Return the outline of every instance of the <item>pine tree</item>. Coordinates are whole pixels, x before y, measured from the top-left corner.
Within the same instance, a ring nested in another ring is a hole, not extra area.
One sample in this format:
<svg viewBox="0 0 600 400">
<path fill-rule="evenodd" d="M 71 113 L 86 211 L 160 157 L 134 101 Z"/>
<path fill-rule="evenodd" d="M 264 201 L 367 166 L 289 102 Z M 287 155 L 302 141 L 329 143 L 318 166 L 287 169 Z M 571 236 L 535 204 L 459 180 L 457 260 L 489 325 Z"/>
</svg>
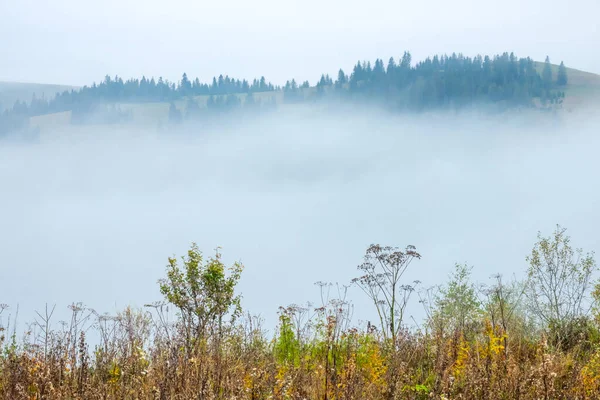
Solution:
<svg viewBox="0 0 600 400">
<path fill-rule="evenodd" d="M 547 55 L 545 62 L 543 71 L 542 76 L 543 83 L 544 85 L 547 89 L 551 87 L 552 83 L 552 71 L 549 57 Z"/>
<path fill-rule="evenodd" d="M 393 57 L 391 57 L 388 62 L 386 72 L 388 76 L 392 76 L 396 68 L 396 63 Z"/>
<path fill-rule="evenodd" d="M 183 73 L 181 82 L 180 83 L 179 90 L 183 96 L 188 95 L 191 91 L 191 83 L 189 79 L 188 78 L 186 73 Z"/>
<path fill-rule="evenodd" d="M 410 69 L 411 65 L 412 59 L 410 52 L 404 52 L 403 56 L 400 63 L 400 67 L 404 69 Z"/>
<path fill-rule="evenodd" d="M 338 72 L 338 77 L 335 83 L 335 87 L 338 89 L 340 89 L 344 87 L 344 86 L 348 81 L 348 80 L 343 70 L 341 68 Z"/>
<path fill-rule="evenodd" d="M 562 60 L 558 70 L 557 82 L 556 82 L 558 86 L 563 86 L 567 85 L 568 81 L 567 73 L 566 68 L 563 61 L 562 63 Z"/>
</svg>

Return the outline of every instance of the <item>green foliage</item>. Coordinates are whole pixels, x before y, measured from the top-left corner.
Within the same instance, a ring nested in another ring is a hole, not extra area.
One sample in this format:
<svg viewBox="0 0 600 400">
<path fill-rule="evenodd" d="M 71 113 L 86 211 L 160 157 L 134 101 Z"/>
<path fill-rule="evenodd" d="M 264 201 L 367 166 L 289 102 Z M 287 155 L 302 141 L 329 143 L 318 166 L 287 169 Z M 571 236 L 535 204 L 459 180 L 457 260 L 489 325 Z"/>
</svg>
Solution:
<svg viewBox="0 0 600 400">
<path fill-rule="evenodd" d="M 583 253 L 582 249 L 573 249 L 570 244 L 570 238 L 565 234 L 566 230 L 558 225 L 550 237 L 544 237 L 538 232 L 538 239 L 527 259 L 529 264 L 527 293 L 532 311 L 537 320 L 547 328 L 556 344 L 560 346 L 562 342 L 566 341 L 572 329 L 572 324 L 586 314 L 586 310 L 589 306 L 587 300 L 591 287 L 591 277 L 596 268 L 596 264 L 593 253 Z"/>
<path fill-rule="evenodd" d="M 491 324 L 493 329 L 500 328 L 502 333 L 509 334 L 517 334 L 523 337 L 532 337 L 536 333 L 534 328 L 527 319 L 527 311 L 523 303 L 524 294 L 527 286 L 526 282 L 514 279 L 506 285 L 503 280 L 502 275 L 498 274 L 494 277 L 495 283 L 484 288 L 483 292 L 486 297 L 483 307 L 487 319 Z M 505 339 L 504 344 L 505 348 L 509 345 Z"/>
<path fill-rule="evenodd" d="M 456 264 L 455 269 L 451 275 L 449 280 L 440 290 L 436 298 L 436 309 L 434 313 L 434 318 L 439 318 L 443 326 L 453 331 L 465 332 L 471 330 L 470 325 L 479 320 L 481 313 L 481 304 L 477 296 L 475 285 L 470 278 L 472 269 L 462 264 Z"/>
<path fill-rule="evenodd" d="M 240 296 L 235 296 L 235 288 L 240 278 L 243 267 L 239 262 L 227 269 L 221 260 L 221 255 L 217 249 L 215 256 L 205 262 L 195 242 L 188 252 L 186 257 L 182 257 L 182 268 L 178 264 L 176 258 L 169 258 L 169 264 L 167 268 L 167 278 L 160 280 L 160 290 L 167 301 L 175 306 L 179 310 L 188 337 L 202 338 L 216 331 L 220 334 L 223 326 L 223 318 L 229 313 L 232 323 L 241 312 Z"/>
<path fill-rule="evenodd" d="M 597 326 L 600 328 L 600 280 L 597 280 L 594 285 L 593 290 L 591 294 L 592 298 L 592 307 L 591 309 L 593 318 Z"/>
<path fill-rule="evenodd" d="M 406 385 L 403 389 L 403 392 L 407 394 L 412 394 L 411 398 L 415 399 L 416 400 L 425 400 L 430 398 L 430 392 L 431 392 L 427 386 L 422 384 L 415 384 L 417 385 L 411 386 Z"/>
<path fill-rule="evenodd" d="M 294 365 L 299 362 L 300 346 L 300 342 L 296 335 L 290 316 L 286 312 L 281 312 L 279 318 L 280 323 L 279 326 L 279 333 L 274 346 L 274 354 L 277 361 L 282 364 L 290 364 Z"/>
</svg>

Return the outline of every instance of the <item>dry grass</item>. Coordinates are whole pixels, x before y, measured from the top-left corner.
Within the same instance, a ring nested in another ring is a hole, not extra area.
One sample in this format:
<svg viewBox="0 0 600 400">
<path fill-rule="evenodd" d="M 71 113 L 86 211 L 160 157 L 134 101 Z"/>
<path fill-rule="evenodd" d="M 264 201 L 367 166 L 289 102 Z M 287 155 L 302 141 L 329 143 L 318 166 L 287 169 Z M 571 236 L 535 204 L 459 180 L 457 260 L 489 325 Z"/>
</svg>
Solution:
<svg viewBox="0 0 600 400">
<path fill-rule="evenodd" d="M 185 270 L 180 270 L 176 259 L 170 258 L 166 278 L 160 281 L 160 290 L 170 304 L 156 303 L 139 310 L 128 308 L 115 316 L 101 315 L 78 304 L 70 305 L 72 316 L 69 323 L 53 329 L 53 309 L 46 308 L 21 340 L 16 332 L 0 327 L 0 399 L 174 399 L 324 399 L 388 400 L 397 399 L 597 399 L 600 392 L 600 319 L 585 318 L 573 325 L 566 341 L 554 346 L 543 330 L 531 326 L 526 315 L 509 305 L 522 297 L 510 297 L 510 286 L 497 286 L 488 302 L 461 303 L 471 308 L 472 312 L 446 314 L 446 309 L 430 312 L 423 327 L 415 330 L 401 329 L 391 338 L 369 325 L 361 329 L 350 326 L 351 308 L 343 295 L 333 300 L 327 295 L 322 306 L 315 308 L 294 305 L 281 309 L 278 329 L 272 337 L 264 331 L 258 318 L 238 313 L 239 307 L 233 290 L 243 267 L 238 263 L 227 270 L 220 261 L 220 255 L 205 262 L 195 246 L 184 260 Z M 169 305 L 180 310 L 178 318 L 169 317 Z M 466 294 L 463 284 L 453 288 Z"/>
<path fill-rule="evenodd" d="M 578 107 L 590 104 L 596 104 L 600 99 L 600 75 L 595 74 L 571 68 L 567 68 L 568 84 L 564 91 L 566 95 L 563 106 L 566 110 L 572 110 Z M 536 69 L 541 73 L 545 64 L 541 62 L 536 62 Z M 554 79 L 558 72 L 558 65 L 552 65 L 552 70 Z"/>
<path fill-rule="evenodd" d="M 595 399 L 600 389 L 600 351 L 596 348 L 586 348 L 583 343 L 567 352 L 559 352 L 549 346 L 543 336 L 531 340 L 511 335 L 485 320 L 478 329 L 468 332 L 407 332 L 398 338 L 395 348 L 381 339 L 377 333 L 348 329 L 335 339 L 329 334 L 336 322 L 331 319 L 313 332 L 314 338 L 287 336 L 283 329 L 272 341 L 267 338 L 253 320 L 248 319 L 223 333 L 198 340 L 189 350 L 175 326 L 161 324 L 156 314 L 128 309 L 112 318 L 98 316 L 94 323 L 95 334 L 102 336 L 101 343 L 91 350 L 82 327 L 73 326 L 35 338 L 31 333 L 26 343 L 14 344 L 5 336 L 0 361 L 0 399 L 15 399 L 430 399 Z"/>
</svg>

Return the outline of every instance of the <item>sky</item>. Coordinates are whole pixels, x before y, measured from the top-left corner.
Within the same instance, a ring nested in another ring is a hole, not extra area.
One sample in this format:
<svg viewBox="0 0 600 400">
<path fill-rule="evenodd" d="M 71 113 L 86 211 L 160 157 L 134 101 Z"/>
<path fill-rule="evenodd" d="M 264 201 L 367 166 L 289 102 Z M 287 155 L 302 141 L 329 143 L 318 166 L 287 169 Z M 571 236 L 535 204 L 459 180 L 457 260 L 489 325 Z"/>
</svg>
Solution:
<svg viewBox="0 0 600 400">
<path fill-rule="evenodd" d="M 555 62 L 565 61 L 567 66 L 600 74 L 600 31 L 597 17 L 600 13 L 600 3 L 596 0 L 506 0 L 502 1 L 476 0 L 365 1 L 267 0 L 244 1 L 150 0 L 55 0 L 51 2 L 36 0 L 0 1 L 0 81 L 14 81 L 82 85 L 102 80 L 106 74 L 124 77 L 159 76 L 175 81 L 185 72 L 206 82 L 220 74 L 250 79 L 263 75 L 278 85 L 289 79 L 316 81 L 322 73 L 335 74 L 340 67 L 349 72 L 357 60 L 398 57 L 407 49 L 416 61 L 434 54 L 460 52 L 466 55 L 489 54 L 513 51 L 519 56 L 543 60 L 547 54 Z"/>
</svg>

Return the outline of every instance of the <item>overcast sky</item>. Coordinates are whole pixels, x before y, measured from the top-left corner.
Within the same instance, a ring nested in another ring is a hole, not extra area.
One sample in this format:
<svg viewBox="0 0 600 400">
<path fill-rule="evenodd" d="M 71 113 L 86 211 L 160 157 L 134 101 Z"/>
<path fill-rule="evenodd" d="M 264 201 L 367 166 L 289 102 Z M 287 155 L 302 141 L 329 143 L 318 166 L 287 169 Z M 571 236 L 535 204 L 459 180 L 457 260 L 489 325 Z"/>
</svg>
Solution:
<svg viewBox="0 0 600 400">
<path fill-rule="evenodd" d="M 598 26 L 599 0 L 505 0 L 501 1 L 469 0 L 370 1 L 262 0 L 245 1 L 235 0 L 206 1 L 200 0 L 54 0 L 50 2 L 38 0 L 0 0 L 0 80 L 82 85 L 101 80 L 106 73 L 126 77 L 146 75 L 177 80 L 184 71 L 205 81 L 221 73 L 242 78 L 251 78 L 262 75 L 277 84 L 292 78 L 314 82 L 323 72 L 335 73 L 340 66 L 349 71 L 356 60 L 395 57 L 408 49 L 416 60 L 437 53 L 462 52 L 466 55 L 491 54 L 507 51 L 541 60 L 548 54 L 555 63 L 564 60 L 569 67 L 600 73 L 600 32 Z"/>
</svg>

